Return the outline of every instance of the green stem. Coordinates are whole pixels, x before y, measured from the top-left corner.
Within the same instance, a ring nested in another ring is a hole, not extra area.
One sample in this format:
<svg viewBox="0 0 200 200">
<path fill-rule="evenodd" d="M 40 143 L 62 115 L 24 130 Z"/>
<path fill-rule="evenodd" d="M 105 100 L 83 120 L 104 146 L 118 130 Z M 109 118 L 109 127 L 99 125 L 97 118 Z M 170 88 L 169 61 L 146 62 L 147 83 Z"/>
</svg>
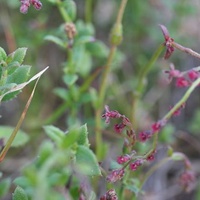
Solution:
<svg viewBox="0 0 200 200">
<path fill-rule="evenodd" d="M 57 0 L 57 4 L 59 11 L 60 12 L 62 16 L 66 23 L 67 22 L 71 22 L 72 21 L 68 14 L 64 8 L 62 4 L 62 1 L 61 0 Z"/>
<path fill-rule="evenodd" d="M 108 58 L 105 66 L 103 70 L 102 79 L 100 84 L 99 95 L 99 104 L 95 114 L 96 132 L 96 154 L 98 159 L 102 159 L 102 148 L 103 142 L 102 144 L 101 126 L 101 114 L 103 107 L 104 99 L 105 97 L 107 80 L 109 75 L 109 73 L 114 56 L 115 53 L 117 48 L 117 45 L 112 44 L 110 50 Z M 123 17 L 124 11 L 127 1 L 128 0 L 122 0 L 120 6 L 117 17 L 115 25 L 115 27 L 117 27 L 121 25 L 121 22 Z"/>
<path fill-rule="evenodd" d="M 138 78 L 138 83 L 136 87 L 136 89 L 133 93 L 133 98 L 131 112 L 131 118 L 130 118 L 134 125 L 134 129 L 137 130 L 137 123 L 134 123 L 136 121 L 136 110 L 138 105 L 138 101 L 139 101 L 143 90 L 145 86 L 145 79 L 147 75 L 160 55 L 162 52 L 164 48 L 164 46 L 162 43 L 155 52 L 149 61 L 146 65 L 141 71 Z"/>
<path fill-rule="evenodd" d="M 162 120 L 168 120 L 170 117 L 171 119 L 171 117 L 177 109 L 179 109 L 187 100 L 190 96 L 193 91 L 200 83 L 200 78 L 196 79 L 198 80 L 195 80 L 188 90 L 186 92 L 179 102 L 177 103 L 176 104 L 163 118 Z"/>
<path fill-rule="evenodd" d="M 85 17 L 86 23 L 91 23 L 92 19 L 92 10 L 93 0 L 86 0 L 85 11 Z"/>
</svg>

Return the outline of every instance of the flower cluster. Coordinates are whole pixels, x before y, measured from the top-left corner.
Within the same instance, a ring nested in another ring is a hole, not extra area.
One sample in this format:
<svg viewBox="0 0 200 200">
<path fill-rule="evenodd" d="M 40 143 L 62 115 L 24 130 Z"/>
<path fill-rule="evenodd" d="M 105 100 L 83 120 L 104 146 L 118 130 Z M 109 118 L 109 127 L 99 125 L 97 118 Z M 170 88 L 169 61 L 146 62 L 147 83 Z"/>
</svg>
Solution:
<svg viewBox="0 0 200 200">
<path fill-rule="evenodd" d="M 124 175 L 125 172 L 123 168 L 119 169 L 116 169 L 111 172 L 107 177 L 106 179 L 108 182 L 112 182 L 113 183 L 117 181 L 122 179 Z"/>
<path fill-rule="evenodd" d="M 165 45 L 167 49 L 164 56 L 165 59 L 168 59 L 174 51 L 174 49 L 173 45 L 174 39 L 169 36 L 169 33 L 166 27 L 162 25 L 159 25 L 161 29 L 164 36 L 165 41 L 164 45 Z"/>
<path fill-rule="evenodd" d="M 170 81 L 173 79 L 175 79 L 176 83 L 176 86 L 179 87 L 187 87 L 191 85 L 196 79 L 200 77 L 200 74 L 198 70 L 192 69 L 188 71 L 184 72 L 180 72 L 179 70 L 175 69 L 174 65 L 172 63 L 170 66 L 170 70 L 164 71 L 169 75 L 168 77 Z"/>
<path fill-rule="evenodd" d="M 121 122 L 117 124 L 114 125 L 114 129 L 116 132 L 117 133 L 121 133 L 126 126 L 129 126 L 130 128 L 131 124 L 131 123 L 129 119 L 123 115 L 122 115 L 117 111 L 110 111 L 108 106 L 106 104 L 105 108 L 105 112 L 102 116 L 102 118 L 105 118 L 105 122 L 108 123 L 110 123 L 110 119 L 119 118 L 121 119 Z"/>
<path fill-rule="evenodd" d="M 178 181 L 181 187 L 187 192 L 190 192 L 193 188 L 194 190 L 194 188 L 196 181 L 196 177 L 194 172 L 190 170 L 185 170 L 179 177 L 179 181 Z"/>
<path fill-rule="evenodd" d="M 114 189 L 111 189 L 107 191 L 106 194 L 100 197 L 100 200 L 118 200 L 117 194 L 116 193 Z"/>
<path fill-rule="evenodd" d="M 33 6 L 36 10 L 40 10 L 42 6 L 42 3 L 38 0 L 20 0 L 21 4 L 20 8 L 20 12 L 25 14 L 26 13 L 27 13 L 30 6 L 30 5 L 34 5 Z"/>
</svg>

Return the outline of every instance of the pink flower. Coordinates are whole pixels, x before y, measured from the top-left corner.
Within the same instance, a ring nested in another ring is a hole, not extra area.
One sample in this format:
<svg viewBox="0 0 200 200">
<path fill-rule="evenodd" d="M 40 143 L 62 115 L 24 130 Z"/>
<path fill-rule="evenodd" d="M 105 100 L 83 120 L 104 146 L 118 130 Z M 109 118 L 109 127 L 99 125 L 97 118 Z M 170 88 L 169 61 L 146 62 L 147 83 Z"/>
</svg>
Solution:
<svg viewBox="0 0 200 200">
<path fill-rule="evenodd" d="M 147 161 L 153 161 L 155 159 L 155 155 L 156 151 L 155 150 L 150 153 L 152 154 L 149 154 L 146 158 Z"/>
<path fill-rule="evenodd" d="M 124 169 L 118 169 L 114 170 L 108 175 L 106 179 L 108 182 L 112 182 L 113 183 L 121 179 L 122 179 L 122 178 L 124 175 Z"/>
<path fill-rule="evenodd" d="M 132 163 L 130 163 L 129 168 L 130 166 L 130 170 L 135 171 L 138 167 L 142 165 L 144 161 L 142 159 L 138 159 L 136 160 Z"/>
<path fill-rule="evenodd" d="M 126 125 L 122 123 L 118 123 L 120 124 L 115 124 L 114 129 L 117 133 L 121 133 L 124 128 Z"/>
<path fill-rule="evenodd" d="M 180 176 L 179 179 L 179 183 L 183 188 L 186 192 L 190 192 L 193 188 L 194 190 L 194 188 L 196 181 L 196 177 L 194 172 L 190 170 L 188 170 L 184 171 Z"/>
<path fill-rule="evenodd" d="M 131 156 L 127 154 L 125 154 L 125 155 L 117 157 L 117 160 L 118 164 L 122 164 L 130 160 L 131 158 Z"/>
<path fill-rule="evenodd" d="M 188 81 L 183 77 L 178 77 L 180 78 L 177 78 L 176 82 L 176 86 L 179 87 L 188 87 L 190 85 Z"/>
<path fill-rule="evenodd" d="M 150 138 L 151 138 L 152 134 L 152 131 L 143 131 L 139 133 L 139 140 L 142 142 L 144 142 Z"/>
<path fill-rule="evenodd" d="M 105 118 L 106 119 L 105 122 L 108 123 L 110 122 L 110 118 L 120 118 L 122 115 L 117 111 L 110 111 L 108 106 L 106 104 L 105 108 L 105 112 L 102 116 L 102 118 Z"/>
<path fill-rule="evenodd" d="M 170 57 L 174 50 L 174 47 L 172 45 L 174 41 L 174 39 L 169 36 L 169 33 L 167 29 L 164 25 L 159 25 L 163 34 L 164 38 L 165 38 L 165 42 L 164 45 L 165 45 L 167 49 L 165 53 L 164 58 L 167 59 Z"/>
<path fill-rule="evenodd" d="M 100 197 L 100 200 L 118 200 L 118 198 L 115 190 L 113 189 L 111 189 L 107 191 L 106 194 Z"/>
<path fill-rule="evenodd" d="M 194 81 L 195 80 L 199 77 L 199 72 L 198 72 L 194 70 L 190 70 L 187 74 L 190 79 L 190 80 Z"/>
<path fill-rule="evenodd" d="M 182 73 L 178 70 L 176 70 L 173 64 L 170 64 L 170 70 L 167 70 L 164 72 L 169 74 L 169 76 L 168 77 L 170 81 L 174 78 L 176 78 L 180 76 L 181 74 Z"/>
<path fill-rule="evenodd" d="M 165 120 L 161 120 L 159 121 L 158 121 L 152 124 L 151 129 L 152 129 L 152 133 L 155 133 L 160 131 L 162 127 L 164 127 L 166 125 L 167 121 Z"/>
<path fill-rule="evenodd" d="M 30 0 L 30 2 L 34 7 L 36 10 L 40 10 L 42 6 L 42 3 L 38 0 Z"/>
</svg>

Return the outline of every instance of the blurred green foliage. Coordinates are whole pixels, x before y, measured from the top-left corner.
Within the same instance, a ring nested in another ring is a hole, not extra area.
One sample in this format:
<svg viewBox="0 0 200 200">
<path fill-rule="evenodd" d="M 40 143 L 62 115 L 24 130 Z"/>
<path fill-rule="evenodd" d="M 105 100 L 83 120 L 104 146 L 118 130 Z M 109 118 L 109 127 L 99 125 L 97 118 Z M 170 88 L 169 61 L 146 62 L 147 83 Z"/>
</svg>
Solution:
<svg viewBox="0 0 200 200">
<path fill-rule="evenodd" d="M 1 0 L 0 5 L 0 40 L 1 44 L 0 57 L 1 63 L 0 78 L 6 68 L 8 75 L 0 85 L 0 96 L 15 85 L 26 81 L 30 70 L 30 66 L 22 64 L 26 50 L 23 46 L 28 47 L 28 53 L 25 61 L 33 66 L 32 74 L 45 66 L 50 64 L 50 72 L 42 80 L 23 128 L 30 133 L 30 141 L 28 146 L 31 150 L 33 155 L 38 154 L 37 158 L 28 165 L 23 168 L 21 176 L 15 179 L 14 183 L 18 185 L 13 194 L 13 200 L 24 199 L 46 199 L 50 200 L 71 198 L 78 199 L 80 191 L 80 184 L 79 175 L 88 176 L 92 183 L 91 176 L 100 175 L 100 169 L 94 153 L 89 147 L 89 139 L 91 139 L 92 149 L 94 149 L 93 139 L 95 131 L 94 124 L 94 113 L 98 105 L 98 98 L 102 69 L 106 62 L 110 47 L 109 40 L 109 34 L 121 1 L 105 1 L 99 0 L 91 1 L 91 8 L 85 6 L 89 1 L 69 0 L 61 1 L 53 0 L 43 1 L 43 10 L 37 11 L 30 7 L 28 14 L 24 15 L 19 12 L 20 1 L 15 0 Z M 198 9 L 192 2 L 184 0 L 178 1 L 169 0 L 151 1 L 134 1 L 128 0 L 123 20 L 123 41 L 116 53 L 112 65 L 112 71 L 109 77 L 105 103 L 116 109 L 127 116 L 131 116 L 131 106 L 132 98 L 139 74 L 151 57 L 156 48 L 164 40 L 157 24 L 166 24 L 173 38 L 178 41 L 183 41 L 198 50 L 197 36 L 188 37 L 185 33 L 189 32 L 186 19 L 196 16 Z M 142 97 L 144 101 L 139 102 L 136 122 L 139 129 L 143 130 L 155 119 L 161 118 L 167 110 L 169 104 L 173 104 L 182 93 L 178 92 L 176 97 L 171 98 L 175 88 L 162 89 L 166 82 L 159 72 L 168 68 L 169 63 L 159 58 L 153 69 L 146 78 L 146 86 Z M 176 130 L 174 125 L 170 124 L 161 131 L 160 142 L 167 144 L 175 144 L 174 134 Z M 195 61 L 185 62 L 185 58 L 176 51 L 170 61 L 178 63 L 181 68 L 190 68 Z M 0 183 L 0 197 L 5 197 L 11 184 L 11 179 L 6 177 Z M 66 23 L 74 22 L 77 33 L 72 40 L 66 35 Z M 134 178 L 125 186 L 136 195 L 139 191 L 139 179 Z M 191 122 L 190 131 L 199 134 L 199 116 L 198 112 Z M 88 188 L 86 195 L 88 199 L 97 199 L 93 190 Z M 139 145 L 139 150 L 145 154 L 150 145 Z M 5 96 L 3 100 L 10 100 L 19 93 L 12 93 Z M 15 138 L 20 144 L 25 144 L 27 138 L 22 136 L 23 140 Z M 150 99 L 145 97 L 154 97 L 158 95 L 163 96 L 161 100 L 154 98 Z M 116 142 L 116 146 L 122 144 L 111 137 L 107 139 Z M 69 197 L 62 191 L 65 186 L 69 192 Z M 47 137 L 43 135 L 41 129 L 43 124 Z M 108 148 L 101 149 L 110 157 Z M 0 131 L 2 133 L 8 134 L 8 130 Z M 187 124 L 181 121 L 185 129 Z M 63 131 L 57 127 L 69 130 Z M 195 22 L 190 26 L 195 27 Z M 3 48 L 8 52 L 8 57 Z M 89 124 L 81 126 L 85 123 Z"/>
</svg>

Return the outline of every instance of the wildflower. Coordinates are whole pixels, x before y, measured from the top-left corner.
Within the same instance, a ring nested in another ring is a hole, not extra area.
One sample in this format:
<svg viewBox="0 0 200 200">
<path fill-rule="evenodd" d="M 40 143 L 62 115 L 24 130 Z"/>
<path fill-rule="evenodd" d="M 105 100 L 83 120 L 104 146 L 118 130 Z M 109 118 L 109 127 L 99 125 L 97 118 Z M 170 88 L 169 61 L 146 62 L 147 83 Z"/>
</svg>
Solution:
<svg viewBox="0 0 200 200">
<path fill-rule="evenodd" d="M 167 29 L 164 25 L 159 25 L 164 36 L 165 40 L 164 46 L 165 45 L 167 49 L 164 56 L 164 59 L 168 59 L 170 57 L 174 50 L 174 47 L 171 45 L 173 45 L 174 39 L 169 36 L 169 33 Z"/>
<path fill-rule="evenodd" d="M 107 191 L 106 194 L 101 197 L 100 196 L 100 200 L 118 200 L 118 198 L 115 190 L 113 189 L 111 189 Z"/>
<path fill-rule="evenodd" d="M 138 167 L 142 165 L 144 161 L 142 159 L 138 159 L 132 163 L 130 163 L 129 168 L 130 166 L 130 170 L 135 171 Z"/>
<path fill-rule="evenodd" d="M 113 183 L 121 179 L 122 179 L 122 178 L 124 175 L 124 169 L 118 169 L 114 170 L 108 175 L 106 179 L 108 182 L 112 182 Z"/>
<path fill-rule="evenodd" d="M 30 0 L 30 2 L 34 7 L 36 10 L 40 10 L 42 6 L 42 3 L 38 0 Z"/>
<path fill-rule="evenodd" d="M 147 154 L 146 160 L 149 161 L 153 161 L 155 159 L 155 155 L 156 151 L 155 150 L 153 151 L 148 155 Z"/>
<path fill-rule="evenodd" d="M 179 181 L 179 183 L 183 188 L 186 192 L 190 192 L 193 188 L 194 189 L 195 184 L 196 180 L 196 177 L 194 172 L 190 170 L 188 170 L 184 171 L 180 176 L 179 179 L 178 183 Z"/>
<path fill-rule="evenodd" d="M 162 127 L 166 124 L 166 121 L 165 120 L 161 120 L 159 121 L 158 121 L 152 124 L 151 129 L 152 127 L 152 133 L 159 132 Z"/>
<path fill-rule="evenodd" d="M 110 122 L 110 118 L 120 118 L 122 115 L 117 111 L 110 111 L 108 106 L 106 104 L 105 108 L 105 112 L 102 116 L 102 118 L 105 118 L 106 119 L 105 122 L 108 123 Z"/>
<path fill-rule="evenodd" d="M 33 5 L 35 9 L 40 10 L 42 6 L 42 3 L 38 0 L 20 0 L 21 4 L 20 8 L 20 12 L 25 14 L 26 13 L 28 12 L 28 8 L 29 8 L 31 4 Z"/>
<path fill-rule="evenodd" d="M 198 72 L 194 70 L 190 70 L 187 74 L 191 81 L 192 81 L 196 80 L 199 76 L 199 72 Z"/>
<path fill-rule="evenodd" d="M 180 78 L 177 78 L 176 82 L 176 86 L 179 87 L 188 87 L 190 85 L 188 81 L 183 77 L 178 77 Z"/>
<path fill-rule="evenodd" d="M 181 74 L 182 73 L 178 70 L 176 70 L 173 64 L 170 64 L 170 70 L 166 70 L 165 73 L 169 74 L 168 78 L 170 81 L 174 78 L 176 78 L 180 76 Z"/>
<path fill-rule="evenodd" d="M 121 133 L 124 128 L 126 125 L 122 123 L 118 123 L 120 124 L 116 124 L 114 127 L 114 129 L 117 133 Z"/>
<path fill-rule="evenodd" d="M 139 140 L 142 142 L 144 142 L 150 138 L 151 138 L 152 134 L 152 131 L 148 130 L 150 131 L 143 131 L 139 133 Z"/>
<path fill-rule="evenodd" d="M 127 154 L 125 154 L 125 155 L 117 157 L 117 162 L 118 164 L 122 164 L 130 160 L 131 158 L 131 156 Z"/>
</svg>

